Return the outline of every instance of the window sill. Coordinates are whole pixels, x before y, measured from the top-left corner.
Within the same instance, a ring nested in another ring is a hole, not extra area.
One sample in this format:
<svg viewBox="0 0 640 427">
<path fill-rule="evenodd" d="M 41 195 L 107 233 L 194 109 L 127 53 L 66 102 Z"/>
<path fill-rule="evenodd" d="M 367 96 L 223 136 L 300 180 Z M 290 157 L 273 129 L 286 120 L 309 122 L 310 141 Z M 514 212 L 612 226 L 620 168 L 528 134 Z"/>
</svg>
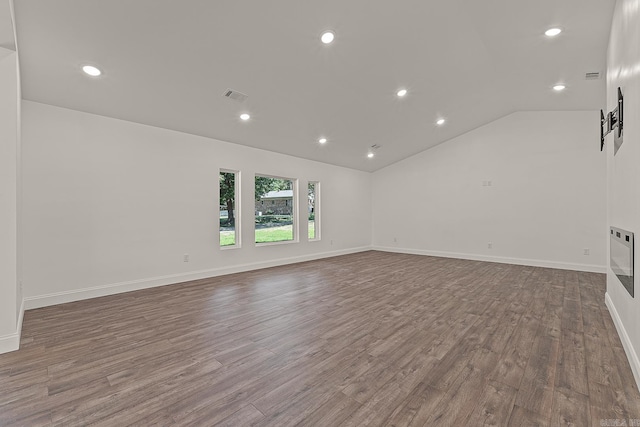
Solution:
<svg viewBox="0 0 640 427">
<path fill-rule="evenodd" d="M 237 245 L 233 245 L 219 246 L 220 250 L 225 250 L 240 249 L 241 247 L 242 246 L 235 244 Z"/>
<path fill-rule="evenodd" d="M 297 240 L 286 240 L 288 241 L 270 242 L 266 242 L 260 243 L 256 242 L 255 245 L 257 247 L 267 246 L 271 246 L 282 245 L 299 243 L 299 241 Z"/>
</svg>

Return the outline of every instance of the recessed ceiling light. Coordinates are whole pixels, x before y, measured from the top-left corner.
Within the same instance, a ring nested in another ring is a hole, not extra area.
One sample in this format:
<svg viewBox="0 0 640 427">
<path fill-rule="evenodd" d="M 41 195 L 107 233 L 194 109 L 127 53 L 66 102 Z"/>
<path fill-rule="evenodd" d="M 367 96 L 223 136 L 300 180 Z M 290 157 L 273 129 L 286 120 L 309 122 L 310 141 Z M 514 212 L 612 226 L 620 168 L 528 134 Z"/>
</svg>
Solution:
<svg viewBox="0 0 640 427">
<path fill-rule="evenodd" d="M 436 123 L 438 125 L 442 125 L 444 124 L 446 120 L 443 118 L 441 118 L 437 120 Z"/>
<path fill-rule="evenodd" d="M 329 44 L 333 42 L 335 37 L 335 33 L 331 31 L 325 31 L 321 36 L 321 41 L 325 44 Z"/>
<path fill-rule="evenodd" d="M 94 77 L 100 76 L 102 74 L 101 70 L 94 66 L 88 65 L 83 65 L 82 70 L 88 75 Z"/>
<path fill-rule="evenodd" d="M 323 137 L 324 138 L 321 138 L 317 141 L 321 144 L 325 144 L 327 141 L 327 139 Z"/>
<path fill-rule="evenodd" d="M 559 35 L 562 31 L 562 29 L 558 28 L 551 28 L 546 31 L 545 30 L 545 35 L 551 37 L 553 37 Z"/>
<path fill-rule="evenodd" d="M 246 121 L 250 119 L 250 115 L 246 113 L 244 113 L 240 115 L 240 119 L 244 121 Z"/>
<path fill-rule="evenodd" d="M 556 91 L 563 91 L 566 87 L 566 86 L 562 84 L 558 84 L 554 86 L 553 85 L 553 89 Z"/>
<path fill-rule="evenodd" d="M 374 157 L 374 153 L 373 152 L 369 152 L 367 155 L 368 158 L 372 158 Z"/>
<path fill-rule="evenodd" d="M 398 91 L 397 94 L 398 97 L 403 97 L 407 94 L 407 90 L 406 89 L 402 89 Z"/>
</svg>

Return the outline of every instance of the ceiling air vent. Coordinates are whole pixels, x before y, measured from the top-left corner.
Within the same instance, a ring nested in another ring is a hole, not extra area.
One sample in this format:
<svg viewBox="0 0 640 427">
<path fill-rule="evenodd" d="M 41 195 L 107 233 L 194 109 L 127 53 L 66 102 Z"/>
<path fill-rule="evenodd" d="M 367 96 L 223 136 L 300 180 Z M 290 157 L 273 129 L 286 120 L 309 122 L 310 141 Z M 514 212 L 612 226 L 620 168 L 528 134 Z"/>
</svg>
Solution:
<svg viewBox="0 0 640 427">
<path fill-rule="evenodd" d="M 585 75 L 585 79 L 588 80 L 596 80 L 600 79 L 600 73 L 598 72 L 587 72 Z"/>
<path fill-rule="evenodd" d="M 248 95 L 245 94 L 231 89 L 227 89 L 224 93 L 223 95 L 228 98 L 239 102 L 243 102 L 247 99 Z"/>
</svg>

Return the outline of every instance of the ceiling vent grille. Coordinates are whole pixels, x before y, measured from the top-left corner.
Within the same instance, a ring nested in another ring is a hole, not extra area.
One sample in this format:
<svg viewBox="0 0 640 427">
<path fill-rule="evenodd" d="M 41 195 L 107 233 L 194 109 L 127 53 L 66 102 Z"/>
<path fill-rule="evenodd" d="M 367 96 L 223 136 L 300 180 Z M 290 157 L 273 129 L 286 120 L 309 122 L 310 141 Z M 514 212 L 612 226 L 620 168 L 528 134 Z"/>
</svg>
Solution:
<svg viewBox="0 0 640 427">
<path fill-rule="evenodd" d="M 585 74 L 585 79 L 588 80 L 596 80 L 600 79 L 600 72 L 589 72 Z"/>
<path fill-rule="evenodd" d="M 234 100 L 238 102 L 244 102 L 247 98 L 249 96 L 241 92 L 230 89 L 227 89 L 224 93 L 223 95 L 228 98 Z"/>
</svg>

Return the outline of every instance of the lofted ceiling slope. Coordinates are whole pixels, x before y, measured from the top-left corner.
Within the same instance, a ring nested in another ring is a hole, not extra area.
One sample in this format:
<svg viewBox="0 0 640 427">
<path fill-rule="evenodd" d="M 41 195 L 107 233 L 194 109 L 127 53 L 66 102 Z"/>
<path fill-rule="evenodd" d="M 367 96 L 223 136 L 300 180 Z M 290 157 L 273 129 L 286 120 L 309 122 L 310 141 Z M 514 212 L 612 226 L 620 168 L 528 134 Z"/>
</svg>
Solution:
<svg viewBox="0 0 640 427">
<path fill-rule="evenodd" d="M 164 0 L 15 0 L 24 99 L 180 131 L 366 171 L 374 171 L 517 110 L 595 110 L 604 105 L 605 79 L 586 81 L 585 72 L 603 72 L 614 1 L 602 0 L 395 0 L 254 1 Z M 249 95 L 242 104 L 223 97 L 228 87 Z M 104 75 L 92 79 L 80 71 L 83 64 L 99 66 Z M 320 34 L 327 29 L 335 31 L 335 41 L 327 46 L 320 42 Z M 564 31 L 554 39 L 544 35 L 545 29 L 560 26 Z M 373 143 L 382 146 L 370 160 L 366 155 Z M 550 88 L 557 83 L 566 83 L 567 89 L 557 94 Z M 395 95 L 400 87 L 409 91 L 402 99 Z M 244 123 L 238 116 L 247 111 L 252 118 Z M 316 143 L 322 135 L 329 140 L 325 145 Z M 435 123 L 439 117 L 447 120 L 441 127 Z"/>
<path fill-rule="evenodd" d="M 2 48 L 14 51 L 16 50 L 15 41 L 11 11 L 11 4 L 7 1 L 5 1 L 4 4 L 0 4 L 0 48 Z"/>
</svg>

